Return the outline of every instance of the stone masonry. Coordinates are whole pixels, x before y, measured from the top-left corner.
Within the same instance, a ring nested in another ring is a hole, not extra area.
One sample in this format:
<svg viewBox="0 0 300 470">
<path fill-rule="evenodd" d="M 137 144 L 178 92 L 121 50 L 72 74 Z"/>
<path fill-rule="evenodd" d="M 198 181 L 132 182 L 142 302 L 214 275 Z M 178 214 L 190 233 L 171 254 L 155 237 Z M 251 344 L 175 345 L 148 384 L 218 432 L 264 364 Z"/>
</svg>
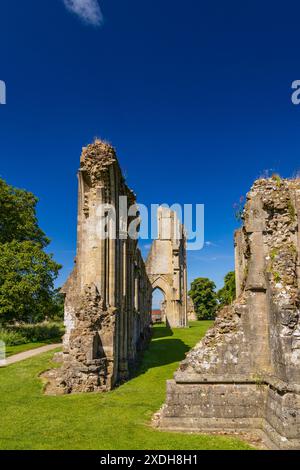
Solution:
<svg viewBox="0 0 300 470">
<path fill-rule="evenodd" d="M 100 140 L 96 141 L 82 150 L 79 174 L 77 251 L 75 268 L 63 288 L 65 295 L 65 319 L 66 331 L 64 339 L 63 366 L 53 374 L 49 386 L 53 390 L 53 381 L 58 391 L 64 393 L 98 391 L 110 390 L 115 384 L 128 378 L 130 366 L 135 362 L 138 351 L 144 347 L 151 334 L 151 304 L 152 288 L 145 270 L 145 265 L 136 241 L 126 235 L 131 221 L 130 216 L 125 223 L 120 222 L 120 196 L 127 196 L 128 207 L 135 203 L 134 193 L 127 187 L 121 172 L 114 148 Z M 104 205 L 115 207 L 116 223 L 115 229 L 107 213 L 107 238 L 99 237 L 100 209 Z M 115 236 L 109 231 L 116 231 Z"/>
<path fill-rule="evenodd" d="M 235 233 L 236 278 L 238 298 L 232 305 L 224 308 L 219 314 L 214 325 L 199 344 L 189 353 L 172 380 L 167 382 L 167 400 L 159 414 L 159 424 L 161 428 L 192 431 L 237 431 L 258 430 L 269 444 L 278 448 L 300 448 L 300 327 L 299 314 L 300 300 L 299 296 L 300 280 L 300 180 L 283 180 L 275 175 L 272 179 L 257 179 L 248 195 L 243 215 L 243 227 Z"/>
<path fill-rule="evenodd" d="M 179 221 L 175 212 L 166 207 L 160 207 L 158 210 L 158 236 L 152 245 L 146 263 L 146 270 L 153 289 L 159 288 L 164 294 L 163 317 L 170 327 L 185 327 L 188 325 L 187 310 L 187 279 L 186 256 L 186 240 L 184 227 Z"/>
<path fill-rule="evenodd" d="M 116 384 L 128 379 L 131 366 L 135 363 L 138 351 L 143 349 L 147 344 L 151 334 L 151 317 L 153 280 L 150 280 L 136 239 L 129 236 L 130 226 L 139 219 L 128 215 L 128 208 L 136 204 L 135 196 L 125 183 L 113 146 L 97 139 L 93 144 L 83 148 L 78 175 L 79 186 L 78 195 L 77 251 L 74 269 L 62 290 L 65 295 L 65 320 L 66 332 L 64 337 L 63 358 L 62 367 L 43 374 L 47 380 L 46 393 L 63 393 L 104 391 L 111 390 Z M 185 244 L 175 241 L 173 236 L 170 250 L 177 264 L 172 265 L 172 273 L 181 292 L 173 294 L 172 301 L 179 304 L 177 311 L 178 316 L 184 311 L 184 293 L 186 265 L 185 260 Z M 184 323 L 179 317 L 176 325 Z M 126 199 L 125 217 L 123 206 Z M 175 314 L 172 308 L 170 319 Z"/>
<path fill-rule="evenodd" d="M 191 321 L 196 321 L 197 319 L 197 315 L 195 309 L 195 307 L 193 301 L 189 296 L 187 299 L 187 310 L 188 320 Z"/>
</svg>

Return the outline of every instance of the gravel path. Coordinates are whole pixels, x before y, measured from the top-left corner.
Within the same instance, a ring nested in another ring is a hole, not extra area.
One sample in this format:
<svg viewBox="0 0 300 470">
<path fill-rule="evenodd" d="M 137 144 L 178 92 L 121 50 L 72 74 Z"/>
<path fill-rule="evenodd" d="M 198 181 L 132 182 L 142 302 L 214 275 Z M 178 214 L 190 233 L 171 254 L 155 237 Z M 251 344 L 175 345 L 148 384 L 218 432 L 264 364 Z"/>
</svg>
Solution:
<svg viewBox="0 0 300 470">
<path fill-rule="evenodd" d="M 40 354 L 46 352 L 53 350 L 62 346 L 61 344 L 53 344 L 49 345 L 43 346 L 42 347 L 22 352 L 11 356 L 6 359 L 6 366 L 16 363 L 35 356 Z"/>
</svg>

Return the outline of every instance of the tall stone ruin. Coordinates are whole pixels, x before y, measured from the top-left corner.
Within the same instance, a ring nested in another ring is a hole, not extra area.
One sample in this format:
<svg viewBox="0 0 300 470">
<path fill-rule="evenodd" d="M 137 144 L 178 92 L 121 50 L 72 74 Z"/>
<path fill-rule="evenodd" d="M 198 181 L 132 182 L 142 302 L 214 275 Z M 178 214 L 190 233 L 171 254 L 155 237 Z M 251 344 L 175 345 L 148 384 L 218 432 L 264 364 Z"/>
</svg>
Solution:
<svg viewBox="0 0 300 470">
<path fill-rule="evenodd" d="M 64 338 L 62 367 L 45 373 L 43 378 L 47 379 L 46 393 L 57 393 L 88 392 L 110 390 L 118 383 L 128 379 L 131 366 L 136 362 L 138 351 L 143 349 L 151 336 L 151 326 L 152 292 L 159 281 L 150 275 L 153 263 L 147 264 L 147 270 L 138 246 L 137 238 L 132 237 L 131 227 L 138 227 L 139 221 L 135 195 L 126 185 L 113 147 L 97 139 L 93 144 L 83 148 L 78 175 L 79 188 L 78 193 L 77 246 L 75 267 L 62 289 L 65 296 L 65 322 L 66 330 Z M 164 279 L 169 285 L 166 298 L 165 315 L 173 326 L 186 326 L 186 261 L 184 228 L 178 221 L 175 213 L 164 208 L 158 211 L 160 252 L 162 259 L 167 259 L 167 272 L 160 273 L 160 280 Z M 157 244 L 155 240 L 151 253 L 155 253 Z M 137 209 L 128 214 L 128 209 L 133 207 Z M 161 231 L 168 226 L 171 232 Z M 177 234 L 184 236 L 179 240 Z M 128 215 L 135 212 L 134 216 Z"/>
<path fill-rule="evenodd" d="M 145 265 L 135 239 L 128 237 L 128 228 L 133 219 L 122 220 L 120 204 L 120 196 L 127 197 L 128 207 L 136 203 L 134 194 L 127 186 L 121 172 L 114 148 L 97 139 L 94 143 L 84 148 L 80 159 L 78 202 L 77 251 L 75 268 L 63 288 L 65 295 L 65 318 L 66 332 L 64 338 L 63 367 L 53 372 L 49 387 L 65 393 L 110 390 L 115 384 L 128 378 L 129 369 L 136 359 L 137 352 L 145 346 L 150 335 L 152 291 L 151 284 L 146 273 Z M 107 212 L 106 237 L 99 236 L 103 208 L 114 207 L 116 225 Z"/>
<path fill-rule="evenodd" d="M 248 195 L 243 217 L 243 227 L 235 233 L 235 249 L 237 300 L 220 312 L 213 327 L 180 365 L 172 380 L 167 382 L 167 400 L 159 414 L 159 426 L 166 429 L 196 431 L 239 431 L 256 430 L 262 434 L 267 444 L 279 448 L 300 448 L 300 327 L 299 314 L 300 300 L 299 296 L 300 280 L 300 180 L 282 180 L 278 177 L 256 180 Z"/>
<path fill-rule="evenodd" d="M 188 326 L 187 308 L 187 276 L 186 253 L 186 238 L 184 226 L 180 222 L 175 212 L 166 207 L 160 207 L 158 210 L 158 237 L 153 243 L 146 261 L 146 270 L 153 289 L 159 289 L 164 293 L 163 317 L 170 327 L 184 327 Z"/>
</svg>

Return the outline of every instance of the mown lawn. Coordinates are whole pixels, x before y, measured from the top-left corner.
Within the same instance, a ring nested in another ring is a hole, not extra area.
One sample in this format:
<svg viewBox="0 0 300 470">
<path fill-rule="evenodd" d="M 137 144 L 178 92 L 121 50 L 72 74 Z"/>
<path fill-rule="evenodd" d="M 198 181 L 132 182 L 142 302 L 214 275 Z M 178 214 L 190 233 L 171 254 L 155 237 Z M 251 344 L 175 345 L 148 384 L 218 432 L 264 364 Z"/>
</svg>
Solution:
<svg viewBox="0 0 300 470">
<path fill-rule="evenodd" d="M 164 432 L 151 428 L 150 421 L 153 413 L 159 409 L 165 398 L 166 379 L 170 378 L 187 351 L 194 345 L 205 332 L 211 322 L 193 322 L 190 329 L 177 329 L 172 332 L 163 326 L 155 326 L 153 339 L 149 348 L 144 354 L 142 362 L 134 378 L 113 391 L 105 394 L 88 394 L 54 397 L 43 396 L 42 384 L 38 376 L 40 372 L 52 366 L 51 361 L 54 352 L 47 353 L 0 370 L 1 423 L 0 428 L 0 449 L 68 449 L 123 450 L 128 449 L 157 450 L 248 449 L 248 445 L 234 438 L 215 436 Z"/>
</svg>

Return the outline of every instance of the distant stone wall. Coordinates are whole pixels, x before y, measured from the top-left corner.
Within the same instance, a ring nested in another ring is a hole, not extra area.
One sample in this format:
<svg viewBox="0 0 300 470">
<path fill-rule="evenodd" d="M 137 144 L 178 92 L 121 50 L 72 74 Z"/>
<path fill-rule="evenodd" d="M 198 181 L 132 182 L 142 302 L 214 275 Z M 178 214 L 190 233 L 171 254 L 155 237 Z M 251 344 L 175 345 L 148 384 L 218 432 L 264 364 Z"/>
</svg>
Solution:
<svg viewBox="0 0 300 470">
<path fill-rule="evenodd" d="M 166 207 L 160 207 L 158 210 L 158 237 L 153 243 L 146 261 L 146 268 L 153 290 L 157 288 L 161 290 L 164 294 L 163 317 L 170 327 L 185 327 L 188 325 L 187 308 L 187 276 L 186 253 L 186 239 L 184 227 L 179 221 L 175 212 Z"/>
<path fill-rule="evenodd" d="M 65 317 L 66 333 L 64 339 L 63 364 L 62 368 L 49 374 L 49 391 L 62 393 L 100 391 L 110 390 L 115 384 L 128 378 L 130 366 L 135 362 L 138 351 L 144 347 L 150 335 L 152 291 L 152 287 L 147 275 L 144 262 L 135 240 L 127 236 L 128 228 L 133 218 L 128 217 L 125 227 L 120 216 L 119 197 L 125 195 L 128 199 L 128 207 L 135 203 L 134 193 L 127 187 L 121 172 L 114 148 L 97 139 L 94 143 L 84 148 L 81 157 L 79 174 L 77 251 L 75 268 L 63 288 L 65 295 Z M 115 209 L 116 219 L 116 228 L 112 225 L 110 217 L 107 226 L 108 235 L 106 238 L 99 236 L 100 210 L 105 204 L 110 205 Z"/>
<path fill-rule="evenodd" d="M 300 257 L 300 180 L 283 180 L 278 177 L 257 180 L 248 195 L 243 217 L 244 221 L 243 227 L 235 235 L 235 250 L 237 289 L 238 298 L 232 305 L 224 308 L 219 314 L 213 327 L 180 365 L 179 369 L 167 386 L 167 401 L 160 413 L 159 423 L 162 428 L 188 430 L 213 431 L 258 429 L 263 432 L 266 439 L 278 448 L 300 448 L 300 324 L 299 317 Z"/>
<path fill-rule="evenodd" d="M 192 299 L 189 296 L 187 299 L 187 310 L 188 320 L 191 321 L 196 321 L 197 319 L 197 317 L 194 304 Z"/>
</svg>

